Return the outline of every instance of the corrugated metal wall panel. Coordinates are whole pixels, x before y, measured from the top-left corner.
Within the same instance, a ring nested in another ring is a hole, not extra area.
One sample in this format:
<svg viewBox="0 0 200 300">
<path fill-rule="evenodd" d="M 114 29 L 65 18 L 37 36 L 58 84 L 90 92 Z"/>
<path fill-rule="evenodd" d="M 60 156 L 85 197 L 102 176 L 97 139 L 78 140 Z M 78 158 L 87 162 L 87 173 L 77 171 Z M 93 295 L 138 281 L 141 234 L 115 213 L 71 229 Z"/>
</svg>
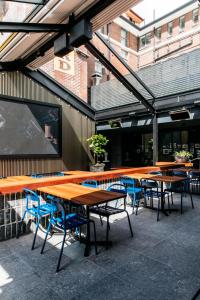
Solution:
<svg viewBox="0 0 200 300">
<path fill-rule="evenodd" d="M 59 159 L 0 159 L 0 176 L 4 176 L 28 174 L 41 172 L 52 172 L 66 169 L 87 169 L 90 155 L 86 140 L 89 136 L 95 132 L 95 126 L 94 122 L 79 112 L 69 105 L 65 103 L 41 86 L 19 72 L 5 72 L 4 74 L 0 73 L 0 94 L 10 96 L 28 99 L 37 101 L 46 102 L 54 104 L 58 104 L 62 106 L 62 145 L 63 157 Z"/>
</svg>

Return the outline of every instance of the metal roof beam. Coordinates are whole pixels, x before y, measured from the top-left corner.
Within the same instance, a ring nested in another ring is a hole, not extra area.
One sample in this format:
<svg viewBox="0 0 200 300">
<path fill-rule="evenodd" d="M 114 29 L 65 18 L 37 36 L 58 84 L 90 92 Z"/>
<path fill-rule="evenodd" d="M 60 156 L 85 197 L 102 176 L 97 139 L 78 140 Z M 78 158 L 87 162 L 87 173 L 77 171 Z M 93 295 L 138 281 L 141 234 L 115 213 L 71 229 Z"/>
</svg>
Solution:
<svg viewBox="0 0 200 300">
<path fill-rule="evenodd" d="M 50 0 L 3 0 L 5 1 L 14 2 L 20 3 L 33 4 L 40 5 L 44 5 Z"/>
<path fill-rule="evenodd" d="M 101 34 L 96 32 L 96 35 L 101 41 L 109 50 L 120 62 L 130 73 L 142 86 L 151 96 L 153 99 L 154 101 L 156 97 L 149 87 L 145 84 L 142 80 L 130 67 L 125 61 L 117 52 L 106 40 Z"/>
<path fill-rule="evenodd" d="M 93 43 L 89 42 L 84 46 L 97 58 L 98 58 L 101 63 L 123 84 L 138 100 L 139 101 L 145 106 L 147 110 L 153 114 L 155 113 L 155 110 L 153 106 L 144 98 L 142 94 L 140 94 L 126 78 L 119 72 L 105 56 L 95 47 Z"/>
<path fill-rule="evenodd" d="M 34 23 L 28 23 L 10 22 L 0 22 L 0 32 L 13 32 L 34 33 L 43 33 L 60 32 L 67 32 L 67 25 L 65 24 L 54 24 Z"/>
</svg>

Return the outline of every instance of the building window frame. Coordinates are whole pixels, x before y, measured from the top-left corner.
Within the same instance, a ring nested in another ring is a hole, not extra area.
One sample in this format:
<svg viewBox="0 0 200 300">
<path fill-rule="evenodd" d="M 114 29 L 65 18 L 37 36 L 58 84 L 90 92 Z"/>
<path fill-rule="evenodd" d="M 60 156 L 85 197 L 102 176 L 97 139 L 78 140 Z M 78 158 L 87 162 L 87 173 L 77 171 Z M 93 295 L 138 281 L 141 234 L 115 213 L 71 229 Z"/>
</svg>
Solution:
<svg viewBox="0 0 200 300">
<path fill-rule="evenodd" d="M 162 35 L 162 27 L 161 26 L 155 29 L 155 35 L 158 41 L 161 41 Z"/>
<path fill-rule="evenodd" d="M 126 61 L 128 61 L 128 53 L 129 55 L 128 51 L 127 51 L 123 49 L 121 49 L 120 54 L 122 58 Z"/>
<path fill-rule="evenodd" d="M 183 16 L 179 17 L 179 32 L 183 32 L 185 29 L 185 15 L 181 15 Z"/>
<path fill-rule="evenodd" d="M 128 41 L 129 33 L 128 35 L 129 32 L 123 28 L 121 28 L 121 44 L 126 47 L 128 47 L 128 43 L 129 45 Z"/>
<path fill-rule="evenodd" d="M 145 47 L 151 44 L 152 34 L 153 33 L 149 32 L 144 35 L 140 37 L 139 38 L 139 49 L 143 49 Z"/>
<path fill-rule="evenodd" d="M 168 21 L 167 28 L 168 35 L 170 38 L 173 34 L 173 21 L 169 22 Z"/>
<path fill-rule="evenodd" d="M 197 25 L 199 22 L 199 8 L 197 8 L 193 10 L 192 13 L 192 17 L 193 25 Z"/>
</svg>

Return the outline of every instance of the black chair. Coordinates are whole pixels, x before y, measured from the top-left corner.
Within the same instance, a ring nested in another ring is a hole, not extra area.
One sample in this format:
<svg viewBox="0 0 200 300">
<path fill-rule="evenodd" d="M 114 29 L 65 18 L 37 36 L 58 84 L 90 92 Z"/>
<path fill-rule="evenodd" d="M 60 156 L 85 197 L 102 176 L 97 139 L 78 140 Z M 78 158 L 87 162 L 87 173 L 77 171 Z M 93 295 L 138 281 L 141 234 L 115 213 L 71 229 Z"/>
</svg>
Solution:
<svg viewBox="0 0 200 300">
<path fill-rule="evenodd" d="M 101 217 L 106 217 L 107 219 L 106 238 L 106 249 L 108 249 L 109 241 L 109 233 L 110 227 L 109 220 L 110 216 L 125 212 L 127 214 L 128 222 L 131 234 L 132 238 L 133 237 L 133 233 L 131 224 L 128 212 L 126 209 L 126 203 L 127 191 L 125 186 L 121 184 L 113 184 L 107 188 L 107 191 L 115 192 L 120 193 L 122 194 L 123 202 L 123 207 L 119 206 L 120 207 L 116 207 L 116 205 L 113 206 L 112 207 L 111 202 L 100 206 L 92 207 L 90 210 L 91 213 L 99 215 Z"/>
<path fill-rule="evenodd" d="M 147 202 L 147 200 L 150 200 L 150 204 L 153 210 L 154 208 L 153 203 L 154 199 L 158 201 L 157 210 L 157 221 L 159 221 L 159 216 L 161 204 L 161 200 L 163 196 L 164 200 L 167 195 L 168 203 L 168 209 L 170 209 L 169 198 L 169 193 L 166 191 L 163 192 L 159 191 L 159 187 L 158 182 L 152 179 L 142 179 L 141 181 L 141 185 L 142 185 L 144 189 L 144 193 L 145 205 Z"/>
<path fill-rule="evenodd" d="M 200 193 L 200 171 L 191 171 L 189 172 L 190 184 L 191 192 L 194 193 Z"/>
<path fill-rule="evenodd" d="M 172 183 L 168 184 L 166 190 L 165 188 L 165 192 L 169 192 L 171 193 L 172 205 L 173 203 L 173 193 L 179 193 L 181 196 L 181 215 L 183 212 L 183 196 L 185 196 L 188 194 L 189 194 L 191 201 L 192 208 L 194 209 L 194 207 L 192 195 L 190 185 L 190 178 L 188 177 L 186 172 L 179 170 L 181 171 L 172 171 L 172 175 L 174 176 L 185 177 L 185 180 L 183 181 Z"/>
</svg>

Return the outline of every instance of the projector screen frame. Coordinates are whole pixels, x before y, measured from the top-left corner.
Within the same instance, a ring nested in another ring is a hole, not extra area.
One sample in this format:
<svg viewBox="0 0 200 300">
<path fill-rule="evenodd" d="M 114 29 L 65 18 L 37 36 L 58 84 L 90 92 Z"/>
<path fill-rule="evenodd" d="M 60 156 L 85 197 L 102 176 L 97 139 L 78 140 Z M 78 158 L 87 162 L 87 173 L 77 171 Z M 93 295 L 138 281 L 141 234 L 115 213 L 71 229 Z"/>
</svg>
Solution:
<svg viewBox="0 0 200 300">
<path fill-rule="evenodd" d="M 52 103 L 34 100 L 30 100 L 26 98 L 21 98 L 10 96 L 0 94 L 0 101 L 11 102 L 19 104 L 32 104 L 40 106 L 53 107 L 58 109 L 58 153 L 56 154 L 12 154 L 4 155 L 0 154 L 0 160 L 7 159 L 28 159 L 33 158 L 31 159 L 44 158 L 48 159 L 51 158 L 61 158 L 62 156 L 62 107 L 61 105 Z"/>
</svg>

